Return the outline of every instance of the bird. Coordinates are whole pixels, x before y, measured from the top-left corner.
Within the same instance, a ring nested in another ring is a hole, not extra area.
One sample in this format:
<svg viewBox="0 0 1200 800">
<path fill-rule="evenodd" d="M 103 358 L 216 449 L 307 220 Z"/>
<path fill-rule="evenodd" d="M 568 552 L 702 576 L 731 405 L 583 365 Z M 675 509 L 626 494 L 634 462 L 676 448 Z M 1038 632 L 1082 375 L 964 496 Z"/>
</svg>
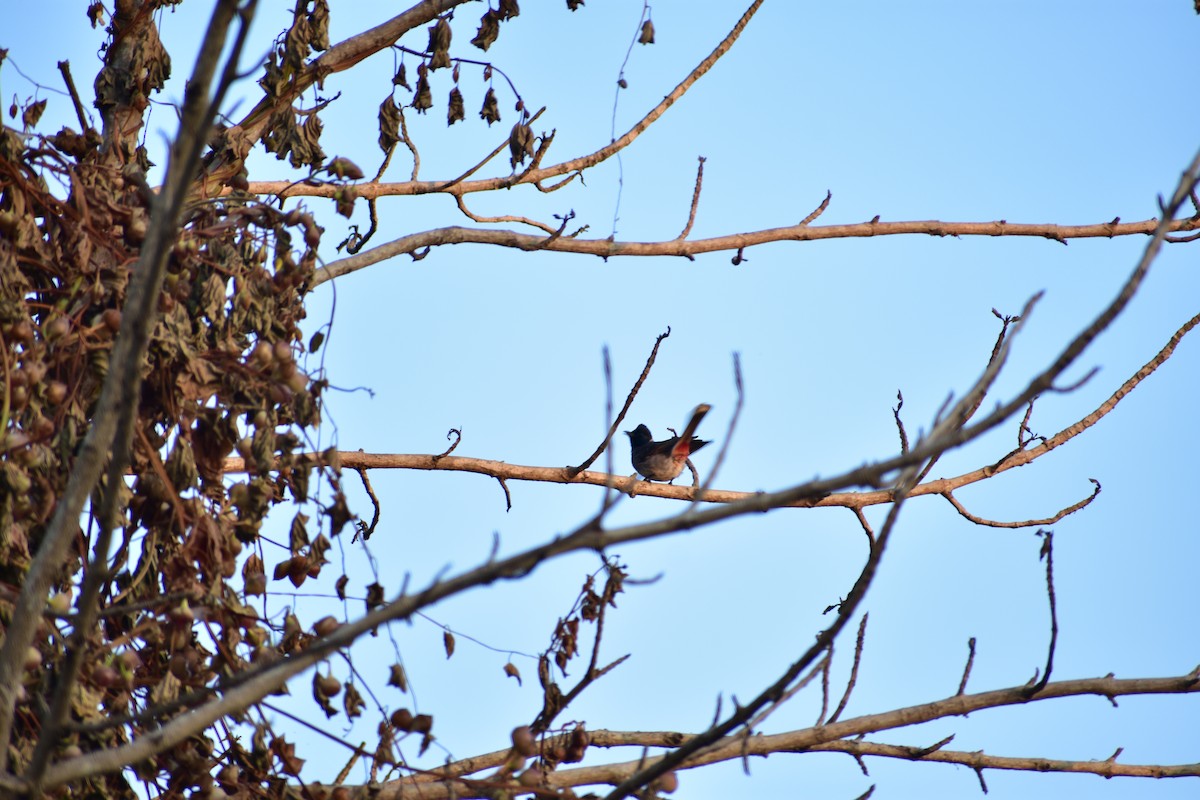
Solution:
<svg viewBox="0 0 1200 800">
<path fill-rule="evenodd" d="M 630 439 L 632 464 L 636 471 L 647 480 L 671 482 L 680 475 L 690 455 L 711 442 L 692 436 L 701 420 L 711 408 L 710 404 L 702 403 L 695 408 L 682 434 L 662 441 L 655 441 L 646 425 L 640 424 L 632 431 L 625 432 Z"/>
</svg>

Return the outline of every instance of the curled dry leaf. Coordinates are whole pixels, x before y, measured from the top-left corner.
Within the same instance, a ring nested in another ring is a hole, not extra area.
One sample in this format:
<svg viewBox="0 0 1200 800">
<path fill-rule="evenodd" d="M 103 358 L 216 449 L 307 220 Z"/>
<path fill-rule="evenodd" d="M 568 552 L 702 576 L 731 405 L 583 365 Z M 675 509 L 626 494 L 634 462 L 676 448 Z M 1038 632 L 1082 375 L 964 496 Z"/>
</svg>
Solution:
<svg viewBox="0 0 1200 800">
<path fill-rule="evenodd" d="M 518 685 L 523 685 L 519 669 L 510 661 L 504 665 L 504 671 L 507 676 L 516 678 Z"/>
<path fill-rule="evenodd" d="M 651 44 L 655 43 L 655 31 L 653 23 L 651 20 L 646 20 L 643 24 L 639 35 L 638 42 L 641 44 Z"/>
<path fill-rule="evenodd" d="M 457 86 L 450 91 L 448 103 L 447 124 L 452 125 L 456 122 L 464 119 L 465 115 L 464 106 L 464 102 L 462 94 Z"/>
<path fill-rule="evenodd" d="M 494 89 L 489 87 L 485 95 L 484 101 L 480 113 L 480 118 L 488 122 L 489 128 L 492 123 L 499 121 L 501 117 L 499 110 L 497 98 Z"/>
<path fill-rule="evenodd" d="M 500 17 L 497 11 L 490 9 L 482 16 L 476 35 L 470 42 L 483 51 L 487 51 L 498 38 Z"/>
</svg>

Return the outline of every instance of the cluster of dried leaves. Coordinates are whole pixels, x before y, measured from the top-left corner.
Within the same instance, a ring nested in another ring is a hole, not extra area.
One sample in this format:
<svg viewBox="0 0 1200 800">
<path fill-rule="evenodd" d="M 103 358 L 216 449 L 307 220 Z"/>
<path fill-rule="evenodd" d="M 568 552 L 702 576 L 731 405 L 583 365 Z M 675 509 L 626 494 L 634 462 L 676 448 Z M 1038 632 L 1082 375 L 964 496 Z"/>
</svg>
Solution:
<svg viewBox="0 0 1200 800">
<path fill-rule="evenodd" d="M 85 519 L 25 667 L 7 768 L 19 776 L 35 757 L 46 701 L 58 691 L 71 692 L 71 715 L 52 760 L 119 746 L 205 700 L 250 665 L 300 651 L 340 625 L 332 616 L 307 624 L 291 613 L 274 623 L 250 603 L 268 592 L 269 577 L 298 586 L 321 573 L 331 541 L 351 519 L 336 466 L 319 467 L 303 454 L 320 419 L 324 377 L 305 374 L 305 356 L 321 347 L 321 333 L 304 343 L 300 324 L 323 230 L 308 212 L 283 210 L 246 194 L 246 159 L 255 144 L 340 189 L 335 208 L 349 217 L 362 171 L 346 158 L 328 158 L 320 145 L 322 99 L 310 110 L 294 107 L 313 54 L 329 48 L 328 0 L 298 0 L 290 28 L 277 39 L 259 80 L 269 121 L 257 135 L 237 124 L 215 126 L 200 173 L 221 176 L 226 192 L 219 197 L 194 196 L 173 249 L 143 372 L 128 475 L 119 492 L 119 542 L 101 589 L 99 629 L 85 639 L 84 672 L 71 687 L 56 684 L 78 614 L 77 593 L 92 545 L 95 524 Z M 14 102 L 10 118 L 20 118 L 24 133 L 5 127 L 0 135 L 0 586 L 0 622 L 6 625 L 22 580 L 49 524 L 98 400 L 131 278 L 150 228 L 153 192 L 143 176 L 153 166 L 137 138 L 150 98 L 170 77 L 171 61 L 155 30 L 152 12 L 166 1 L 117 7 L 109 25 L 94 102 L 105 122 L 99 131 L 78 111 L 82 132 L 65 127 L 52 136 L 36 132 L 47 101 Z M 247 741 L 215 728 L 138 765 L 134 774 L 170 796 L 198 789 L 204 796 L 278 794 L 305 762 L 259 715 L 239 712 L 233 720 L 255 725 Z M 448 123 L 465 118 L 459 59 L 451 58 L 451 13 L 429 27 L 428 52 L 419 54 L 416 87 L 410 89 L 402 62 L 392 84 L 412 91 L 410 106 L 422 113 L 432 106 L 429 72 L 451 67 Z M 576 656 L 579 620 L 596 621 L 620 590 L 622 573 L 614 568 L 602 593 L 589 586 L 554 638 L 553 659 L 561 671 Z M 432 742 L 432 717 L 401 709 L 381 721 L 375 765 L 396 764 L 393 743 L 399 735 L 421 735 L 423 751 Z M 363 695 L 327 670 L 313 677 L 313 696 L 328 715 L 361 716 Z M 284 559 L 264 554 L 259 533 L 271 508 L 290 502 L 318 514 L 295 513 Z M 486 10 L 472 44 L 485 51 L 497 38 L 500 24 L 520 14 L 516 0 Z M 380 147 L 389 152 L 403 139 L 403 106 L 389 96 L 380 107 Z M 534 136 L 521 98 L 511 143 L 513 165 L 534 154 Z M 132 796 L 127 774 L 89 780 L 87 789 L 105 797 Z M 486 93 L 479 116 L 490 124 L 501 119 L 491 64 L 483 64 Z M 547 764 L 581 759 L 587 735 L 580 727 L 567 746 L 547 753 Z M 248 475 L 235 480 L 223 474 L 224 460 L 235 451 L 247 461 Z M 364 587 L 368 610 L 383 603 L 382 586 Z M 105 24 L 105 8 L 93 3 L 87 11 L 93 25 Z M 402 667 L 394 666 L 390 684 L 408 690 Z M 344 598 L 348 581 L 343 575 L 336 588 Z"/>
<path fill-rule="evenodd" d="M 121 509 L 120 540 L 102 590 L 100 628 L 86 639 L 85 670 L 71 690 L 71 721 L 58 747 L 59 756 L 111 748 L 210 695 L 215 685 L 261 659 L 272 659 L 303 643 L 294 616 L 277 628 L 247 603 L 267 590 L 258 532 L 271 508 L 286 501 L 319 509 L 317 523 L 298 513 L 292 526 L 285 575 L 297 584 L 320 573 L 330 541 L 351 518 L 335 470 L 320 471 L 301 455 L 318 423 L 325 381 L 304 373 L 303 355 L 321 346 L 319 336 L 303 344 L 300 325 L 322 231 L 309 213 L 280 210 L 236 191 L 225 198 L 193 202 L 174 246 L 144 369 L 128 478 L 118 489 Z M 135 141 L 108 140 L 91 127 L 44 136 L 4 128 L 0 136 L 0 540 L 0 582 L 18 588 L 47 528 L 96 404 L 132 273 L 149 226 L 150 192 L 138 167 L 150 166 Z M 293 773 L 297 761 L 288 744 L 260 725 L 250 741 L 195 739 L 138 766 L 137 774 L 170 792 L 267 786 Z M 75 616 L 72 607 L 93 534 L 90 525 L 82 528 L 26 664 L 9 756 L 9 769 L 19 774 L 35 752 L 45 700 L 53 696 Z M 137 114 L 169 75 L 170 63 L 151 27 L 146 27 L 133 58 L 118 63 L 115 46 L 96 84 L 102 114 Z M 274 129 L 263 145 L 298 162 L 319 162 L 316 116 L 297 129 Z M 224 459 L 236 450 L 253 466 L 248 476 L 232 481 L 223 474 Z M 100 796 L 122 796 L 132 790 L 119 774 L 91 786 Z M 302 38 L 309 46 L 326 35 L 319 1 Z M 246 154 L 251 144 L 227 129 L 213 143 Z M 27 105 L 21 113 L 27 131 L 35 127 L 45 102 Z M 14 590 L 0 595 L 0 620 L 7 622 Z"/>
</svg>

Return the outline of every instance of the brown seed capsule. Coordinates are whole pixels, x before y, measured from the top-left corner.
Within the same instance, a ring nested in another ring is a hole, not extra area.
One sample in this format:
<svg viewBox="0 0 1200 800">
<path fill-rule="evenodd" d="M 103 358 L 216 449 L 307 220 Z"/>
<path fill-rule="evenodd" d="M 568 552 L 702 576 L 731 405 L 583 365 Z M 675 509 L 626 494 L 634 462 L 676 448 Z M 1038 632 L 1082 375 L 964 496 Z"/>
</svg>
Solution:
<svg viewBox="0 0 1200 800">
<path fill-rule="evenodd" d="M 104 688 L 114 685 L 119 681 L 120 676 L 116 669 L 109 665 L 100 665 L 93 669 L 91 673 L 91 680 L 94 685 Z"/>
<path fill-rule="evenodd" d="M 525 725 L 513 729 L 511 736 L 514 749 L 523 756 L 528 757 L 534 755 L 537 751 L 537 743 L 530 727 Z"/>
<path fill-rule="evenodd" d="M 652 788 L 659 792 L 670 794 L 677 790 L 679 785 L 679 781 L 676 772 L 670 771 L 661 776 L 652 784 Z"/>
<path fill-rule="evenodd" d="M 251 352 L 248 360 L 257 367 L 262 368 L 269 366 L 274 359 L 273 349 L 272 346 L 263 341 L 259 341 Z"/>
<path fill-rule="evenodd" d="M 341 682 L 335 677 L 331 675 L 321 675 L 316 679 L 317 688 L 320 694 L 327 698 L 335 697 L 341 692 L 342 686 Z"/>
<path fill-rule="evenodd" d="M 115 333 L 119 331 L 121 322 L 121 313 L 118 309 L 105 309 L 102 315 L 102 322 L 109 330 Z"/>
<path fill-rule="evenodd" d="M 290 363 L 293 359 L 293 353 L 290 345 L 287 341 L 279 340 L 274 343 L 273 348 L 273 354 L 276 360 L 281 363 Z"/>
<path fill-rule="evenodd" d="M 70 332 L 71 324 L 67 317 L 59 316 L 53 319 L 49 324 L 45 332 L 46 338 L 52 341 L 66 335 Z"/>
<path fill-rule="evenodd" d="M 68 388 L 64 383 L 53 379 L 48 385 L 46 391 L 46 399 L 52 405 L 56 406 L 61 404 L 66 399 Z"/>
<path fill-rule="evenodd" d="M 532 787 L 542 785 L 544 776 L 539 765 L 534 765 L 522 773 L 518 778 L 518 783 L 523 786 L 528 787 Z"/>
</svg>

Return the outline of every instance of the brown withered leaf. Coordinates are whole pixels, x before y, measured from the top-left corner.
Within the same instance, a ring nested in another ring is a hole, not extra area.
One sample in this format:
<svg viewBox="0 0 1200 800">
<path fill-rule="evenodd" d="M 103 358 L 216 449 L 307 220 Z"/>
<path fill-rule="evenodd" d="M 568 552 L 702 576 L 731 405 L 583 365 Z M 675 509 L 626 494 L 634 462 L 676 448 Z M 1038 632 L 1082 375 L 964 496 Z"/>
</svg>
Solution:
<svg viewBox="0 0 1200 800">
<path fill-rule="evenodd" d="M 393 766 L 397 764 L 393 747 L 394 745 L 394 735 L 393 730 L 390 725 L 381 724 L 379 733 L 380 738 L 375 751 L 375 759 L 378 764 L 383 765 Z"/>
<path fill-rule="evenodd" d="M 499 121 L 501 118 L 498 106 L 498 103 L 494 89 L 489 87 L 484 99 L 480 115 L 482 119 L 486 120 L 489 126 L 493 123 Z"/>
<path fill-rule="evenodd" d="M 284 737 L 277 737 L 271 741 L 270 750 L 280 760 L 282 772 L 297 778 L 306 760 L 295 757 L 295 745 L 287 742 Z"/>
<path fill-rule="evenodd" d="M 504 665 L 504 671 L 507 676 L 516 678 L 519 686 L 523 685 L 519 669 L 510 661 Z"/>
<path fill-rule="evenodd" d="M 308 16 L 308 22 L 310 29 L 309 43 L 313 50 L 322 51 L 327 50 L 330 45 L 328 29 L 329 25 L 329 11 L 327 0 L 315 0 L 313 9 Z"/>
<path fill-rule="evenodd" d="M 312 690 L 313 698 L 325 713 L 327 718 L 331 718 L 337 714 L 337 710 L 330 701 L 330 697 L 335 697 L 341 690 L 340 682 L 331 675 L 322 675 L 318 670 L 312 677 Z"/>
<path fill-rule="evenodd" d="M 288 577 L 289 573 L 291 570 L 294 559 L 290 558 L 276 564 L 276 565 L 273 571 L 273 580 L 278 581 Z"/>
<path fill-rule="evenodd" d="M 353 213 L 354 202 L 357 198 L 357 192 L 353 185 L 341 186 L 334 194 L 335 204 L 335 208 L 337 213 L 347 218 L 351 217 Z"/>
<path fill-rule="evenodd" d="M 638 40 L 639 44 L 651 44 L 655 43 L 655 32 L 653 23 L 651 20 L 647 20 L 643 23 Z"/>
<path fill-rule="evenodd" d="M 324 513 L 330 518 L 331 528 L 331 533 L 336 536 L 354 516 L 347 503 L 347 500 L 343 492 L 339 491 L 334 494 L 334 502 L 328 507 L 324 509 Z M 345 187 L 350 190 L 353 187 Z"/>
<path fill-rule="evenodd" d="M 507 20 L 517 16 L 521 13 L 520 12 L 518 0 L 500 0 L 498 11 L 501 20 Z"/>
<path fill-rule="evenodd" d="M 429 28 L 429 43 L 427 49 L 432 55 L 429 61 L 429 69 L 434 70 L 451 66 L 449 51 L 452 35 L 450 24 L 446 17 L 440 17 L 436 24 Z"/>
<path fill-rule="evenodd" d="M 470 43 L 486 52 L 498 37 L 500 17 L 498 12 L 490 9 L 482 17 L 476 34 Z"/>
<path fill-rule="evenodd" d="M 325 564 L 329 563 L 326 555 L 332 544 L 330 540 L 323 534 L 319 534 L 310 546 L 308 555 L 311 561 L 318 564 Z"/>
<path fill-rule="evenodd" d="M 284 74 L 277 61 L 276 54 L 272 51 L 264 66 L 264 76 L 257 82 L 269 98 L 277 97 L 282 94 L 288 83 L 288 78 Z"/>
<path fill-rule="evenodd" d="M 402 692 L 407 693 L 408 688 L 406 674 L 402 665 L 397 663 L 392 665 L 390 669 L 388 684 L 396 687 Z"/>
<path fill-rule="evenodd" d="M 380 131 L 378 141 L 380 147 L 385 153 L 390 151 L 400 139 L 399 127 L 400 119 L 400 113 L 390 93 L 380 105 L 378 117 Z"/>
<path fill-rule="evenodd" d="M 103 703 L 104 693 L 103 689 L 89 687 L 82 682 L 77 682 L 72 686 L 71 701 L 72 710 L 82 721 L 92 721 L 104 719 L 107 715 L 103 712 Z"/>
<path fill-rule="evenodd" d="M 530 125 L 518 121 L 513 127 L 509 141 L 511 166 L 514 168 L 525 161 L 526 157 L 532 157 L 534 150 L 534 138 Z"/>
<path fill-rule="evenodd" d="M 31 129 L 36 126 L 47 106 L 47 99 L 31 103 L 26 106 L 22 114 L 22 123 L 26 128 Z"/>
<path fill-rule="evenodd" d="M 372 583 L 366 587 L 365 602 L 367 613 L 378 607 L 383 605 L 385 601 L 384 587 L 377 583 Z"/>
<path fill-rule="evenodd" d="M 308 17 L 303 13 L 304 3 L 296 8 L 294 21 L 286 33 L 282 51 L 282 59 L 285 71 L 293 74 L 298 72 L 303 68 L 310 51 L 309 43 L 311 36 L 311 31 Z"/>
<path fill-rule="evenodd" d="M 456 86 L 451 90 L 448 103 L 447 125 L 452 125 L 457 121 L 463 120 L 465 116 L 464 109 L 464 101 L 460 90 Z"/>
<path fill-rule="evenodd" d="M 309 539 L 306 526 L 310 519 L 307 515 L 298 512 L 294 517 L 291 523 L 289 531 L 290 549 L 293 555 L 299 553 L 303 548 L 309 544 Z"/>
<path fill-rule="evenodd" d="M 402 61 L 392 81 L 393 85 L 399 85 L 411 91 L 412 88 L 407 80 L 405 64 Z"/>
<path fill-rule="evenodd" d="M 323 123 L 316 114 L 311 114 L 299 129 L 297 142 L 293 146 L 290 162 L 293 167 L 310 166 L 316 167 L 325 160 L 325 154 L 319 144 L 319 139 L 323 129 Z"/>
<path fill-rule="evenodd" d="M 343 708 L 348 718 L 353 718 L 361 716 L 362 712 L 366 705 L 364 700 L 353 683 L 348 683 L 345 688 L 345 693 L 343 699 Z"/>
<path fill-rule="evenodd" d="M 447 659 L 451 658 L 454 655 L 456 639 L 449 630 L 443 632 L 443 641 Z"/>
<path fill-rule="evenodd" d="M 151 93 L 162 89 L 171 73 L 171 59 L 154 27 L 145 30 L 147 35 L 140 37 L 134 47 L 133 60 L 135 65 L 131 70 L 132 75 L 141 75 L 141 91 L 147 98 Z"/>
<path fill-rule="evenodd" d="M 275 154 L 278 160 L 285 159 L 299 141 L 299 128 L 296 123 L 294 113 L 290 107 L 281 108 L 273 115 L 262 140 L 263 144 L 266 150 Z"/>
<path fill-rule="evenodd" d="M 192 448 L 190 442 L 182 438 L 177 438 L 168 455 L 165 465 L 166 472 L 177 492 L 182 492 L 194 488 L 198 482 L 198 473 Z"/>
<path fill-rule="evenodd" d="M 428 109 L 432 107 L 432 96 L 430 84 L 428 78 L 429 67 L 423 61 L 418 67 L 418 78 L 414 97 L 412 105 L 419 113 L 425 113 Z"/>
<path fill-rule="evenodd" d="M 325 169 L 330 173 L 339 179 L 346 180 L 360 180 L 365 177 L 363 171 L 354 162 L 347 158 L 339 156 L 333 159 L 326 165 Z"/>
</svg>

